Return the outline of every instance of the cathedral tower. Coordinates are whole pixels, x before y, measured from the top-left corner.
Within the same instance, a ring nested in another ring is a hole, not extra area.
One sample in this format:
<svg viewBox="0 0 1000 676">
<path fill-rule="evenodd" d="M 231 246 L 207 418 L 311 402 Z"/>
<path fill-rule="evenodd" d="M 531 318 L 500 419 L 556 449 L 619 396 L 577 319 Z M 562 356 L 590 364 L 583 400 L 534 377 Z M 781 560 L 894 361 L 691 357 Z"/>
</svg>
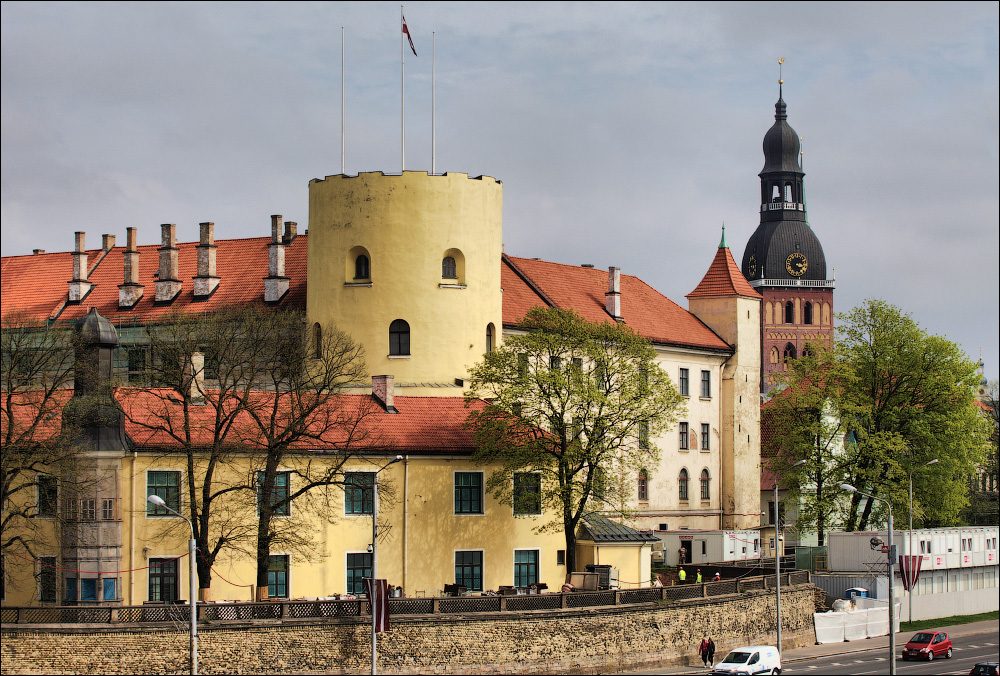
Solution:
<svg viewBox="0 0 1000 676">
<path fill-rule="evenodd" d="M 761 390 L 766 392 L 773 383 L 773 374 L 784 369 L 786 360 L 801 356 L 809 343 L 832 342 L 834 279 L 828 279 L 826 262 L 822 246 L 809 225 L 806 212 L 799 137 L 787 122 L 787 114 L 779 79 L 779 98 L 775 106 L 775 121 L 763 139 L 764 166 L 759 175 L 761 183 L 760 224 L 747 244 L 742 261 L 742 273 L 763 297 L 761 320 Z"/>
</svg>

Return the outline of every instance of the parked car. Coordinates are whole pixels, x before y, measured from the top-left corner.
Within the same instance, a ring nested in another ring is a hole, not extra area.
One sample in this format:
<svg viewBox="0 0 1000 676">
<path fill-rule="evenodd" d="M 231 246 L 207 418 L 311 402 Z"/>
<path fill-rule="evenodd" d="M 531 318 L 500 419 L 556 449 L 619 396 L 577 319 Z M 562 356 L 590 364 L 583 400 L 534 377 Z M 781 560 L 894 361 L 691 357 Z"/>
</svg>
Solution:
<svg viewBox="0 0 1000 676">
<path fill-rule="evenodd" d="M 946 632 L 938 631 L 918 632 L 906 643 L 902 653 L 902 659 L 907 660 L 911 658 L 917 658 L 931 660 L 942 655 L 947 658 L 952 657 L 953 651 L 952 641 Z"/>
<path fill-rule="evenodd" d="M 735 648 L 721 661 L 716 664 L 711 674 L 719 676 L 728 675 L 771 674 L 775 676 L 781 674 L 781 665 L 780 654 L 775 646 L 758 646 Z"/>
<path fill-rule="evenodd" d="M 976 664 L 970 672 L 970 676 L 998 676 L 1000 673 L 1000 662 L 981 662 Z"/>
</svg>

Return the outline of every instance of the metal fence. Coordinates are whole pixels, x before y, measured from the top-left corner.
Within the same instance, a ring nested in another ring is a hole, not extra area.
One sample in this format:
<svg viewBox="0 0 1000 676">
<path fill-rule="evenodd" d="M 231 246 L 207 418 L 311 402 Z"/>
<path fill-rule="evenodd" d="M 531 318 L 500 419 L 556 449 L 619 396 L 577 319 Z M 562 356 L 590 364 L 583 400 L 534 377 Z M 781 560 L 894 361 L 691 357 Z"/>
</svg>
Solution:
<svg viewBox="0 0 1000 676">
<path fill-rule="evenodd" d="M 438 597 L 432 598 L 394 598 L 389 601 L 390 615 L 456 614 L 493 613 L 616 606 L 656 603 L 670 603 L 774 589 L 776 579 L 771 575 L 674 586 L 590 592 L 551 593 L 523 595 Z M 188 623 L 190 605 L 169 603 L 128 606 L 0 607 L 0 621 L 7 625 L 50 624 L 97 624 Z M 250 603 L 202 603 L 197 606 L 199 621 L 232 621 L 362 617 L 370 614 L 370 605 L 366 599 L 312 599 Z M 781 575 L 782 587 L 806 584 L 812 581 L 808 570 L 795 570 Z"/>
</svg>

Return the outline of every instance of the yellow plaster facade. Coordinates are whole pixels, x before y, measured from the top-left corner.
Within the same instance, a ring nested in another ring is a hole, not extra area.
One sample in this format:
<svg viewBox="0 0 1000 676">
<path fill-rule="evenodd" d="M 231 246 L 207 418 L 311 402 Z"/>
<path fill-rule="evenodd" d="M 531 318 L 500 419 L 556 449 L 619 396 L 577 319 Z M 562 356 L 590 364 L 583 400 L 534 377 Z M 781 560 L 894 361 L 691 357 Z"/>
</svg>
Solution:
<svg viewBox="0 0 1000 676">
<path fill-rule="evenodd" d="M 397 385 L 408 395 L 462 396 L 462 384 L 456 384 L 487 349 L 487 333 L 498 337 L 502 323 L 500 268 L 498 264 L 502 249 L 502 185 L 491 177 L 470 178 L 461 172 L 435 175 L 409 170 L 397 176 L 374 171 L 353 176 L 335 175 L 309 182 L 308 316 L 311 322 L 338 324 L 365 346 L 369 372 L 394 374 Z M 390 325 L 398 319 L 407 322 L 409 347 L 391 355 Z M 368 277 L 358 267 L 358 256 L 368 257 Z M 447 257 L 455 262 L 454 276 L 442 266 Z"/>
</svg>

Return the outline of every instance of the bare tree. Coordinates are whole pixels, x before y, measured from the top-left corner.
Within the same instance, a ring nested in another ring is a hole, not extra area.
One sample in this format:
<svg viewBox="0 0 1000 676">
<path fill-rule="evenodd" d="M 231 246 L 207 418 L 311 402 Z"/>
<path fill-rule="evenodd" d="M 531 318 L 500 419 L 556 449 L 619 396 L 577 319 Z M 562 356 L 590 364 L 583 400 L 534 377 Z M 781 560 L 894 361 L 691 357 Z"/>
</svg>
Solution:
<svg viewBox="0 0 1000 676">
<path fill-rule="evenodd" d="M 37 516 L 57 517 L 60 466 L 73 455 L 72 434 L 60 430 L 61 412 L 72 394 L 74 353 L 72 331 L 65 328 L 50 328 L 22 313 L 11 313 L 2 318 L 2 373 L 0 411 L 0 435 L 2 439 L 2 458 L 0 462 L 0 504 L 4 505 L 0 524 L 0 547 L 5 554 L 20 551 L 34 559 L 36 546 L 42 541 Z"/>
</svg>

